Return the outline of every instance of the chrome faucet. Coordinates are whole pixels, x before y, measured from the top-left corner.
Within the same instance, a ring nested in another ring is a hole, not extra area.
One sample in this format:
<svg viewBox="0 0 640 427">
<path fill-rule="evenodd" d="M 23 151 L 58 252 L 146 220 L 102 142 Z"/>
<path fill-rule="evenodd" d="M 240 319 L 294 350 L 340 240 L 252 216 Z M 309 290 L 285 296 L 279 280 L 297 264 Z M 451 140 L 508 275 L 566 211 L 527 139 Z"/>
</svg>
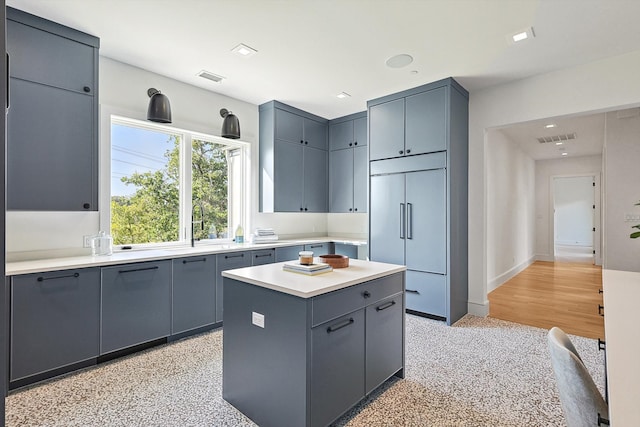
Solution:
<svg viewBox="0 0 640 427">
<path fill-rule="evenodd" d="M 193 247 L 195 246 L 194 229 L 194 225 L 199 223 L 201 226 L 201 230 L 204 230 L 204 209 L 202 204 L 195 204 L 192 206 L 191 225 L 191 246 Z M 200 219 L 196 221 L 195 211 L 198 207 L 200 214 Z"/>
</svg>

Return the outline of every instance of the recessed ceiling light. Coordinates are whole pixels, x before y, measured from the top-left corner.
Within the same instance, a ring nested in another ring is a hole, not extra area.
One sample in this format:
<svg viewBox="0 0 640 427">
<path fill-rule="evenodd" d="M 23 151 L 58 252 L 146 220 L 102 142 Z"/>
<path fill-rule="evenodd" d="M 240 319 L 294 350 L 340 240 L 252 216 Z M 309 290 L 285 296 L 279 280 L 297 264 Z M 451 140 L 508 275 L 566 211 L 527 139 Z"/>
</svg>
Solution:
<svg viewBox="0 0 640 427">
<path fill-rule="evenodd" d="M 564 152 L 560 155 L 564 156 L 568 156 L 568 153 L 566 152 Z"/>
<path fill-rule="evenodd" d="M 419 71 L 417 70 L 413 70 L 409 72 L 412 74 L 414 74 L 414 75 L 419 73 Z"/>
<path fill-rule="evenodd" d="M 520 42 L 535 37 L 535 34 L 532 27 L 529 27 L 529 28 L 519 31 L 515 34 L 511 35 L 509 39 L 512 44 Z"/>
<path fill-rule="evenodd" d="M 351 95 L 345 92 L 342 92 L 337 95 L 337 98 L 344 99 L 350 97 Z"/>
<path fill-rule="evenodd" d="M 551 128 L 555 128 L 556 126 L 556 124 L 549 124 L 545 125 L 545 128 L 549 129 Z"/>
<path fill-rule="evenodd" d="M 246 45 L 241 43 L 232 49 L 232 53 L 233 52 L 241 56 L 246 58 L 251 56 L 258 52 L 254 49 Z"/>
<path fill-rule="evenodd" d="M 412 63 L 413 61 L 413 56 L 406 54 L 398 54 L 386 60 L 386 65 L 391 68 L 402 68 Z"/>
<path fill-rule="evenodd" d="M 216 83 L 220 83 L 224 78 L 224 77 L 211 72 L 205 70 L 201 70 L 197 75 L 198 76 L 212 81 Z"/>
<path fill-rule="evenodd" d="M 558 146 L 563 144 L 563 142 L 557 142 L 554 144 Z"/>
</svg>

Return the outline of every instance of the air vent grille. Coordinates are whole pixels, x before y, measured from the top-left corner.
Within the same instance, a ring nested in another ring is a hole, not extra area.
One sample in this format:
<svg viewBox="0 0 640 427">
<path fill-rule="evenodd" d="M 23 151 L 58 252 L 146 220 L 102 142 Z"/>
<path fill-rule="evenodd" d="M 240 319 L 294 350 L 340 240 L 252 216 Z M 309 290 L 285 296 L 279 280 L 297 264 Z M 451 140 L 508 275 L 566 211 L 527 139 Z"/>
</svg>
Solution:
<svg viewBox="0 0 640 427">
<path fill-rule="evenodd" d="M 575 132 L 574 133 L 551 136 L 540 137 L 536 138 L 540 144 L 556 142 L 561 142 L 578 139 L 577 138 L 577 136 Z"/>
<path fill-rule="evenodd" d="M 224 77 L 205 70 L 203 70 L 196 74 L 200 77 L 210 80 L 214 82 L 219 83 L 224 79 Z"/>
</svg>

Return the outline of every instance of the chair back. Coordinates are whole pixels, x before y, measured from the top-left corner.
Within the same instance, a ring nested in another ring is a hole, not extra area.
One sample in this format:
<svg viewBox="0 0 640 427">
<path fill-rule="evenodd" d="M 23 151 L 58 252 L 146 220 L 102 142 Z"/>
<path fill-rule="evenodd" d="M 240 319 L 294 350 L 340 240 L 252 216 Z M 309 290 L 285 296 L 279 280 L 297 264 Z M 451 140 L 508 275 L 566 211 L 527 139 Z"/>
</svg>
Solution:
<svg viewBox="0 0 640 427">
<path fill-rule="evenodd" d="M 608 406 L 569 338 L 561 329 L 554 327 L 548 332 L 548 338 L 550 354 L 564 415 L 569 427 L 586 427 L 598 425 L 598 414 L 604 418 L 608 418 Z"/>
</svg>

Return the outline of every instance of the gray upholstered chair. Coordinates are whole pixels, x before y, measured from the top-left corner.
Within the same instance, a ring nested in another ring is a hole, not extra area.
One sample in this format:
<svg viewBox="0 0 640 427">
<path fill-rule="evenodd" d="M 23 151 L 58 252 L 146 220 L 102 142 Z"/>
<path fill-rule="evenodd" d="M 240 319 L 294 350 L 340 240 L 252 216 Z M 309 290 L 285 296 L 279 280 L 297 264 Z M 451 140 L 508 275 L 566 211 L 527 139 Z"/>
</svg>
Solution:
<svg viewBox="0 0 640 427">
<path fill-rule="evenodd" d="M 574 346 L 567 335 L 560 328 L 554 327 L 548 332 L 548 339 L 551 358 L 564 415 L 569 427 L 585 427 L 603 425 L 608 425 L 608 406 L 602 396 Z"/>
</svg>

